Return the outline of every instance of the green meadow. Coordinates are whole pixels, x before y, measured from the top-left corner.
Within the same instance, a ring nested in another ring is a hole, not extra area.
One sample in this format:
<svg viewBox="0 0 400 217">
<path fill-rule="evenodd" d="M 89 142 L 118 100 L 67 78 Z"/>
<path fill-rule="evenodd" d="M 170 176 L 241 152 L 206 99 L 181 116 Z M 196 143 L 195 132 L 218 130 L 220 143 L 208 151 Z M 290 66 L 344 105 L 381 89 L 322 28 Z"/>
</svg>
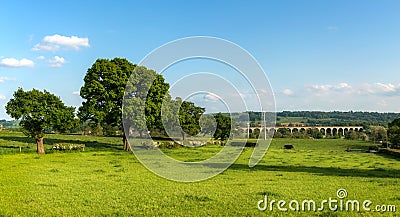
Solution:
<svg viewBox="0 0 400 217">
<path fill-rule="evenodd" d="M 288 202 L 292 200 L 315 200 L 317 204 L 330 198 L 338 199 L 336 193 L 338 189 L 346 189 L 348 193 L 346 199 L 363 201 L 372 200 L 371 210 L 377 205 L 396 205 L 400 209 L 399 173 L 400 169 L 399 159 L 391 156 L 362 151 L 346 152 L 346 148 L 366 150 L 374 144 L 358 141 L 351 141 L 340 139 L 274 139 L 267 153 L 257 166 L 249 168 L 247 163 L 254 148 L 246 147 L 236 162 L 224 172 L 208 180 L 194 183 L 183 183 L 167 180 L 152 173 L 139 163 L 133 153 L 122 151 L 121 137 L 102 137 L 67 135 L 46 135 L 44 142 L 46 146 L 46 155 L 35 154 L 36 148 L 33 140 L 27 138 L 21 133 L 2 131 L 0 137 L 0 216 L 191 216 L 359 216 L 395 216 L 399 211 L 382 213 L 363 211 L 330 211 L 327 206 L 324 211 L 279 211 L 277 207 L 263 211 L 258 210 L 257 204 L 266 194 L 269 200 L 284 200 Z M 208 158 L 218 152 L 222 148 L 216 144 L 203 147 L 191 148 L 183 147 L 163 150 L 166 154 L 179 160 L 192 161 Z M 61 142 L 82 144 L 86 146 L 84 151 L 51 151 L 52 144 Z M 281 148 L 286 144 L 292 144 L 296 149 L 288 150 Z"/>
</svg>

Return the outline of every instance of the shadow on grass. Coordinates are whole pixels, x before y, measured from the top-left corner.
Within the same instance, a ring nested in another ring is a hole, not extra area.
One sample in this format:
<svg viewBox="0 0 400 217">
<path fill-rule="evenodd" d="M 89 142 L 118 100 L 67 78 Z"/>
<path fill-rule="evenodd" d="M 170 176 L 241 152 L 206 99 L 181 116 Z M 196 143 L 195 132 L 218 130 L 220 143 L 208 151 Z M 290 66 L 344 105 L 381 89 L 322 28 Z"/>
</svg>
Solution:
<svg viewBox="0 0 400 217">
<path fill-rule="evenodd" d="M 373 153 L 375 154 L 382 157 L 389 159 L 391 159 L 395 160 L 400 161 L 400 157 L 395 155 L 393 155 L 389 153 L 377 152 L 378 153 Z"/>
<path fill-rule="evenodd" d="M 11 149 L 19 149 L 19 146 L 14 146 L 4 145 L 0 145 L 0 148 Z"/>
<path fill-rule="evenodd" d="M 85 141 L 77 139 L 76 140 L 72 139 L 65 139 L 47 138 L 45 137 L 43 141 L 45 145 L 53 146 L 54 144 L 59 143 L 67 143 L 80 144 L 84 144 L 86 148 L 95 149 L 99 151 L 108 150 L 123 150 L 122 142 L 121 140 L 121 144 L 114 144 L 104 143 L 96 141 Z M 36 144 L 36 142 L 34 139 L 26 137 L 10 136 L 1 136 L 0 134 L 0 139 L 17 142 L 26 143 L 31 143 Z M 12 146 L 8 145 L 2 146 L 4 145 L 0 144 L 0 148 L 17 148 L 17 146 Z"/>
<path fill-rule="evenodd" d="M 351 169 L 335 167 L 324 167 L 308 166 L 284 165 L 280 166 L 276 165 L 257 165 L 251 169 L 247 164 L 233 164 L 228 168 L 235 170 L 246 170 L 255 171 L 259 170 L 266 171 L 291 172 L 298 172 L 309 173 L 322 176 L 327 176 L 350 177 L 359 177 L 382 178 L 399 178 L 400 170 L 390 169 L 383 169 L 379 168 L 373 169 Z M 223 165 L 216 164 L 210 165 L 208 166 L 212 167 L 217 168 Z"/>
</svg>

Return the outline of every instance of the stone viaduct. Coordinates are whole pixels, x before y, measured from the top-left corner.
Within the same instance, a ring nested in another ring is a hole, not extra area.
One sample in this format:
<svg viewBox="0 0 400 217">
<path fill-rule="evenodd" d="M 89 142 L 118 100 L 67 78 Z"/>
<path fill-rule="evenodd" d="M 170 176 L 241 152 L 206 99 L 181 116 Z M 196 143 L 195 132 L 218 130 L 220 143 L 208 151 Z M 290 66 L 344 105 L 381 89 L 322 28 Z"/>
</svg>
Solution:
<svg viewBox="0 0 400 217">
<path fill-rule="evenodd" d="M 306 132 L 312 129 L 317 129 L 324 135 L 334 135 L 338 134 L 343 136 L 349 131 L 363 132 L 363 130 L 364 130 L 362 126 L 296 126 L 292 127 L 286 126 L 278 126 L 274 127 L 266 127 L 267 134 L 268 133 L 275 132 L 279 130 L 280 129 L 286 129 L 290 130 L 291 133 L 298 132 Z M 260 131 L 264 130 L 264 127 L 245 127 L 247 128 L 242 128 L 245 133 L 248 129 L 251 133 L 252 132 L 256 129 L 260 130 Z"/>
</svg>

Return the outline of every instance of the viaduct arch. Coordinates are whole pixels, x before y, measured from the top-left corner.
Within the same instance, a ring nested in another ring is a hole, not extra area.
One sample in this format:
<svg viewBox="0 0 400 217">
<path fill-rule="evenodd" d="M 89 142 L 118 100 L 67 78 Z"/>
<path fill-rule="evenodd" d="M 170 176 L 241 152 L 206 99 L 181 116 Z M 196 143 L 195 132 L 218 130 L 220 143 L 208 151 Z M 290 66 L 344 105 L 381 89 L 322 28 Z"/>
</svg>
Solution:
<svg viewBox="0 0 400 217">
<path fill-rule="evenodd" d="M 364 128 L 361 126 L 307 126 L 291 127 L 283 126 L 281 127 L 266 127 L 266 129 L 267 133 L 276 132 L 280 129 L 288 129 L 291 133 L 298 132 L 308 132 L 308 131 L 313 129 L 317 129 L 324 135 L 332 135 L 332 136 L 336 134 L 343 136 L 348 132 L 350 131 L 363 132 Z M 260 132 L 264 130 L 264 127 L 248 127 L 246 128 L 242 128 L 246 133 L 247 131 L 248 130 L 254 132 L 257 128 Z"/>
</svg>

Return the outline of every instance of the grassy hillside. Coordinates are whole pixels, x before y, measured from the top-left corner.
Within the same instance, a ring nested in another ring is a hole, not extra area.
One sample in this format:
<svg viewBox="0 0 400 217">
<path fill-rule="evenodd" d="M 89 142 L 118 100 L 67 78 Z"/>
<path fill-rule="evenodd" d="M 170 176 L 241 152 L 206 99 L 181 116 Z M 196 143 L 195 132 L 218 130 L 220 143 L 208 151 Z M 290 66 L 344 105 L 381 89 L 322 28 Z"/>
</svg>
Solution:
<svg viewBox="0 0 400 217">
<path fill-rule="evenodd" d="M 345 188 L 348 192 L 348 199 L 371 200 L 374 204 L 391 204 L 400 205 L 399 180 L 400 160 L 389 156 L 358 152 L 344 152 L 348 148 L 367 149 L 370 144 L 357 141 L 335 140 L 307 140 L 274 139 L 270 148 L 260 164 L 253 168 L 246 166 L 253 149 L 247 147 L 235 164 L 218 176 L 205 181 L 193 183 L 182 183 L 166 180 L 150 172 L 139 163 L 132 153 L 123 152 L 120 138 L 56 135 L 48 135 L 45 141 L 47 149 L 52 143 L 63 142 L 84 143 L 87 147 L 86 151 L 58 152 L 48 151 L 48 154 L 40 156 L 34 153 L 35 149 L 33 141 L 26 139 L 21 133 L 8 133 L 0 132 L 0 216 L 138 216 L 142 215 L 159 216 L 262 216 L 266 215 L 283 216 L 292 215 L 311 216 L 374 216 L 375 212 L 333 212 L 328 210 L 315 212 L 281 212 L 275 207 L 274 211 L 259 211 L 256 203 L 266 195 L 272 200 L 298 200 L 313 199 L 317 201 L 336 197 L 336 191 L 340 188 Z M 206 157 L 221 150 L 219 146 L 208 146 L 194 149 L 182 148 L 164 150 L 168 155 L 181 160 L 198 159 L 199 155 Z M 294 144 L 295 150 L 282 150 L 283 144 Z M 395 213 L 385 213 L 385 216 L 395 215 Z M 23 147 L 20 154 L 19 146 Z"/>
</svg>

